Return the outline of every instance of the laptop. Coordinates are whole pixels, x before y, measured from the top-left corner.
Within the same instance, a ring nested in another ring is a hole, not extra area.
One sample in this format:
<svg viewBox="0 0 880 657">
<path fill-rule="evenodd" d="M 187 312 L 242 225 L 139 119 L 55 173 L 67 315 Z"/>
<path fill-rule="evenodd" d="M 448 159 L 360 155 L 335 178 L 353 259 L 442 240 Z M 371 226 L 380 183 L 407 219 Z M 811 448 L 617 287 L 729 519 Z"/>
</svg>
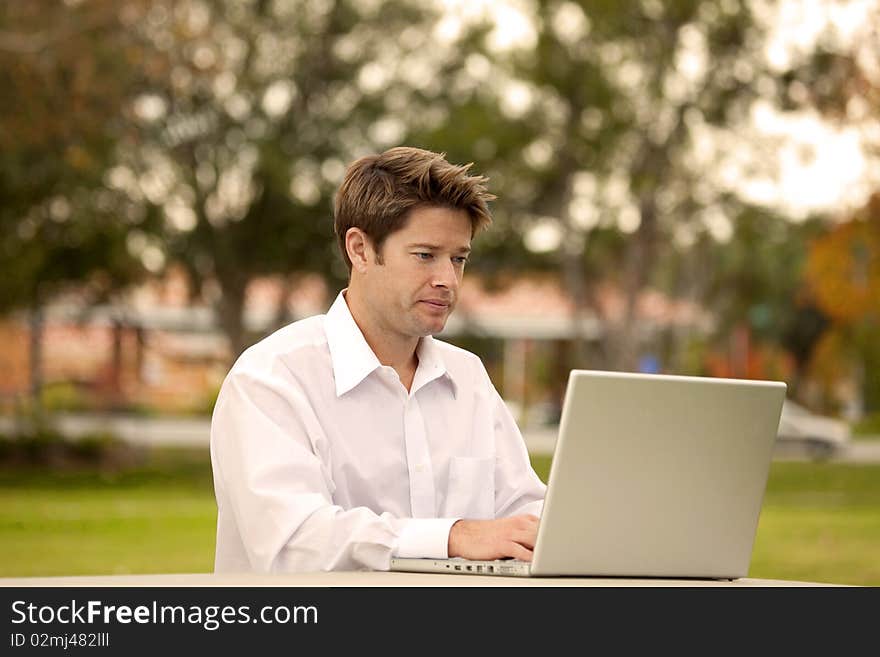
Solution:
<svg viewBox="0 0 880 657">
<path fill-rule="evenodd" d="M 390 570 L 482 575 L 734 579 L 747 575 L 786 390 L 785 382 L 584 370 L 570 371 L 532 563 L 512 560 L 487 561 L 392 558 Z"/>
</svg>

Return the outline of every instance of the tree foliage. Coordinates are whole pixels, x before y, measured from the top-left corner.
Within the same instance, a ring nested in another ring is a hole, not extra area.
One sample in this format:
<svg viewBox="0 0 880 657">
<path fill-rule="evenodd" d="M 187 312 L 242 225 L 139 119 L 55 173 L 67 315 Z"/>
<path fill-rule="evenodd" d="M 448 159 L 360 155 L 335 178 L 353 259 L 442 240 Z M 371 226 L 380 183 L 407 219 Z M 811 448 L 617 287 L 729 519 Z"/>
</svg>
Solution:
<svg viewBox="0 0 880 657">
<path fill-rule="evenodd" d="M 293 284 L 300 271 L 320 272 L 335 288 L 347 277 L 332 236 L 331 199 L 348 161 L 404 142 L 444 152 L 452 162 L 471 162 L 491 179 L 495 226 L 477 241 L 472 269 L 488 275 L 534 270 L 557 271 L 577 302 L 575 325 L 590 311 L 603 321 L 602 360 L 572 363 L 634 370 L 643 343 L 635 319 L 638 296 L 650 286 L 698 302 L 715 312 L 721 337 L 745 321 L 762 340 L 781 341 L 804 363 L 828 319 L 842 322 L 876 298 L 823 292 L 836 278 L 813 273 L 815 298 L 798 294 L 808 240 L 821 232 L 822 217 L 797 222 L 748 196 L 742 182 L 757 173 L 770 178 L 775 141 L 754 131 L 750 118 L 760 106 L 782 113 L 814 109 L 829 119 L 859 124 L 868 137 L 877 122 L 877 41 L 820 39 L 816 51 L 782 64 L 767 59 L 768 3 L 721 0 L 527 0 L 510 5 L 522 9 L 522 22 L 502 25 L 477 8 L 442 14 L 415 0 L 357 2 L 353 0 L 97 0 L 76 3 L 8 2 L 0 10 L 0 80 L 7 91 L 0 100 L 0 264 L 17 275 L 0 279 L 0 310 L 36 303 L 72 281 L 87 282 L 96 298 L 172 263 L 183 263 L 197 293 L 212 301 L 235 355 L 255 337 L 246 323 L 245 294 L 257 276 L 277 275 Z M 810 256 L 832 271 L 835 253 L 858 265 L 858 254 L 831 237 Z M 623 314 L 604 314 L 597 291 L 611 280 L 624 296 Z"/>
<path fill-rule="evenodd" d="M 512 262 L 531 262 L 556 267 L 582 309 L 600 316 L 607 328 L 602 340 L 605 361 L 591 364 L 634 370 L 641 345 L 635 318 L 637 298 L 648 286 L 687 296 L 721 315 L 721 327 L 730 326 L 729 313 L 759 314 L 769 298 L 790 306 L 778 312 L 790 315 L 792 297 L 765 288 L 779 279 L 761 275 L 754 262 L 736 255 L 758 244 L 765 259 L 758 267 L 780 271 L 803 247 L 798 226 L 782 220 L 780 212 L 768 206 L 759 209 L 745 192 L 742 182 L 758 172 L 770 176 L 775 140 L 757 133 L 751 125 L 752 110 L 762 103 L 783 112 L 791 107 L 786 93 L 793 72 L 773 65 L 764 55 L 769 24 L 764 4 L 707 0 L 635 0 L 623 2 L 523 2 L 531 26 L 517 43 L 493 48 L 490 24 L 480 24 L 461 40 L 463 70 L 481 74 L 480 85 L 458 85 L 450 96 L 454 114 L 448 126 L 426 137 L 427 143 L 452 144 L 456 150 L 470 147 L 480 156 L 499 196 L 497 213 L 505 240 L 493 254 L 494 263 L 513 253 Z M 594 290 L 609 280 L 616 282 L 626 302 L 622 316 L 604 315 Z M 796 287 L 788 274 L 779 289 Z M 763 230 L 773 234 L 772 241 L 759 238 Z M 717 293 L 727 283 L 737 288 Z"/>
<path fill-rule="evenodd" d="M 0 278 L 0 310 L 39 305 L 68 283 L 88 281 L 97 295 L 106 294 L 137 278 L 142 268 L 126 247 L 127 232 L 134 226 L 149 223 L 148 209 L 136 207 L 126 198 L 102 188 L 101 182 L 117 141 L 124 132 L 123 102 L 139 82 L 144 51 L 124 37 L 126 22 L 135 21 L 143 4 L 134 0 L 124 3 L 103 0 L 60 8 L 57 2 L 41 0 L 25 3 L 5 3 L 0 11 L 0 84 L 4 89 L 0 103 L 0 267 L 13 274 Z"/>
<path fill-rule="evenodd" d="M 393 144 L 406 135 L 402 119 L 412 83 L 401 78 L 398 66 L 424 43 L 422 27 L 429 14 L 406 2 L 366 3 L 346 2 L 201 2 L 155 2 L 142 29 L 143 37 L 168 54 L 164 80 L 144 90 L 139 99 L 140 137 L 125 145 L 114 177 L 119 188 L 161 206 L 165 222 L 162 248 L 169 262 L 183 262 L 199 292 L 209 283 L 217 285 L 216 308 L 235 355 L 250 342 L 244 315 L 246 287 L 256 276 L 317 271 L 338 285 L 347 278 L 332 235 L 332 195 L 349 160 Z"/>
<path fill-rule="evenodd" d="M 850 376 L 854 376 L 862 388 L 865 410 L 870 411 L 880 410 L 880 193 L 873 195 L 866 204 L 851 217 L 815 240 L 810 248 L 805 275 L 805 282 L 822 311 L 831 319 L 831 325 L 822 356 L 826 360 L 838 360 L 837 370 L 847 370 Z M 828 364 L 819 362 L 816 367 L 828 370 Z"/>
</svg>

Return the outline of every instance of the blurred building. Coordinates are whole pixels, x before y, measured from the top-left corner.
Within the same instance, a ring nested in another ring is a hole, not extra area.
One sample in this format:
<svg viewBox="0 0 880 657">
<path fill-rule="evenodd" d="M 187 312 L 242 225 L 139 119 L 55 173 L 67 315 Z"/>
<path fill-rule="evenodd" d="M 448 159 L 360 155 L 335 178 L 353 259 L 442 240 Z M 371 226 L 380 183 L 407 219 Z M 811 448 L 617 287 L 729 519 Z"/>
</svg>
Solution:
<svg viewBox="0 0 880 657">
<path fill-rule="evenodd" d="M 42 360 L 43 400 L 48 407 L 57 410 L 110 410 L 151 413 L 173 412 L 208 413 L 233 357 L 223 334 L 218 330 L 210 302 L 193 296 L 184 273 L 173 269 L 164 277 L 135 288 L 115 305 L 89 306 L 75 292 L 59 298 L 46 308 L 42 330 Z M 625 307 L 620 294 L 611 285 L 600 287 L 596 296 L 603 319 L 589 312 L 575 325 L 575 303 L 553 276 L 527 276 L 490 287 L 472 274 L 464 282 L 458 307 L 440 338 L 477 352 L 485 361 L 489 373 L 505 397 L 524 405 L 559 400 L 571 364 L 572 342 L 578 335 L 588 347 L 597 341 L 606 323 L 621 317 Z M 258 279 L 248 289 L 244 324 L 253 341 L 293 320 L 325 312 L 337 294 L 318 276 L 303 276 L 286 284 L 275 278 Z M 656 372 L 663 366 L 654 350 L 659 336 L 677 331 L 704 334 L 711 330 L 711 317 L 692 303 L 670 299 L 651 290 L 638 298 L 637 317 L 647 350 L 640 360 Z M 7 408 L 31 388 L 31 329 L 26 316 L 6 318 L 0 325 L 0 391 Z"/>
</svg>

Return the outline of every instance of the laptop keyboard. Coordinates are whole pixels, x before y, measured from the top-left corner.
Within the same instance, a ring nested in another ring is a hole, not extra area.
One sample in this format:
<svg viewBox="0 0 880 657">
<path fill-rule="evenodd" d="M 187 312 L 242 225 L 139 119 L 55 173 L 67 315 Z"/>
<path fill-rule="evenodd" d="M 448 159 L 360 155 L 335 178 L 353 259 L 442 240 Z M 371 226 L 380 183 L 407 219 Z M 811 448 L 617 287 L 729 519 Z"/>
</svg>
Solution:
<svg viewBox="0 0 880 657">
<path fill-rule="evenodd" d="M 522 566 L 527 566 L 530 562 L 509 558 L 486 561 L 477 561 L 461 559 L 461 563 L 457 563 L 459 559 L 453 559 L 452 570 L 465 573 L 478 574 L 512 573 Z"/>
</svg>

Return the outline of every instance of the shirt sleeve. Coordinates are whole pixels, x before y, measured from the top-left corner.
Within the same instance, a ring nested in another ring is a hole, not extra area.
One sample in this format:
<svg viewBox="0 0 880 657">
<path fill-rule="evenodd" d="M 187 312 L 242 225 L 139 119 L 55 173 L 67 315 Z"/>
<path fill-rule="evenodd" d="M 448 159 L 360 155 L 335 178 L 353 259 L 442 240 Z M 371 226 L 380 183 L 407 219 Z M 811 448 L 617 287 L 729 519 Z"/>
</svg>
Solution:
<svg viewBox="0 0 880 657">
<path fill-rule="evenodd" d="M 345 510 L 331 501 L 335 487 L 327 463 L 321 458 L 323 433 L 307 397 L 293 380 L 233 371 L 222 386 L 211 422 L 211 453 L 219 511 L 231 515 L 253 572 L 290 572 L 373 569 L 388 570 L 392 556 L 447 558 L 449 529 L 457 519 L 419 519 L 397 518 L 388 513 L 377 514 L 364 506 Z"/>
<path fill-rule="evenodd" d="M 492 385 L 496 464 L 496 488 L 495 492 L 496 508 L 495 514 L 496 518 L 506 517 L 523 514 L 542 515 L 546 487 L 532 468 L 528 452 L 522 435 L 509 409 Z"/>
</svg>

